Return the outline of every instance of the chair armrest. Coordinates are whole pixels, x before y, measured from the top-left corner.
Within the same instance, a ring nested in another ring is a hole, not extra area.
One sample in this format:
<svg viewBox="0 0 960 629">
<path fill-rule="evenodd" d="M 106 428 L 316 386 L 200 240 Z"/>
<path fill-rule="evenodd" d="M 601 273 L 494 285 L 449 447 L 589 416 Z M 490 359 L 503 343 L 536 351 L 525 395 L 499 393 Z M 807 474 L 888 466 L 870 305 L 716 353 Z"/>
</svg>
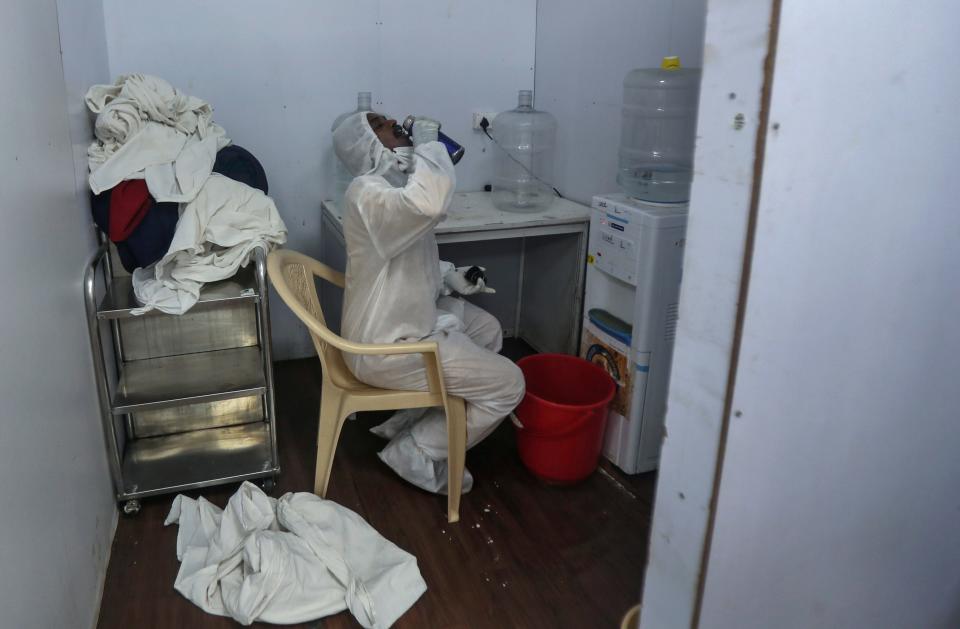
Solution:
<svg viewBox="0 0 960 629">
<path fill-rule="evenodd" d="M 349 341 L 333 333 L 325 328 L 320 328 L 326 334 L 319 334 L 323 339 L 344 353 L 363 355 L 393 355 L 416 354 L 438 354 L 438 343 L 431 341 L 425 341 L 410 343 L 396 343 L 376 344 L 360 343 Z"/>
<path fill-rule="evenodd" d="M 345 354 L 372 355 L 403 355 L 420 354 L 422 358 L 428 389 L 432 393 L 441 395 L 445 406 L 447 399 L 438 344 L 433 341 L 424 341 L 412 343 L 369 344 L 352 342 L 336 335 L 320 325 L 316 328 L 308 323 L 309 327 L 325 340 Z"/>
<path fill-rule="evenodd" d="M 329 267 L 308 257 L 304 263 L 307 267 L 314 275 L 327 281 L 342 289 L 345 287 L 345 274 Z"/>
<path fill-rule="evenodd" d="M 397 343 L 375 344 L 359 343 L 347 340 L 333 332 L 319 322 L 296 300 L 289 301 L 285 300 L 287 304 L 310 331 L 320 337 L 323 341 L 332 345 L 342 352 L 361 355 L 390 355 L 413 354 L 438 354 L 438 346 L 436 342 L 426 341 L 411 343 Z M 286 289 L 275 286 L 282 297 Z"/>
</svg>

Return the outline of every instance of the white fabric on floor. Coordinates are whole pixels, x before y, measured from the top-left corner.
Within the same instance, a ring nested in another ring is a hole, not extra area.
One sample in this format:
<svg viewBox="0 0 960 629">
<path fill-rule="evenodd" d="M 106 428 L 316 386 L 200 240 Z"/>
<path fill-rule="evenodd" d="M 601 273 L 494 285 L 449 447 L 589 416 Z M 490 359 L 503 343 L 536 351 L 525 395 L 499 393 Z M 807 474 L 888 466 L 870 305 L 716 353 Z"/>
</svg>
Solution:
<svg viewBox="0 0 960 629">
<path fill-rule="evenodd" d="M 211 172 L 217 151 L 230 143 L 223 128 L 212 121 L 212 108 L 204 101 L 181 93 L 164 80 L 150 75 L 134 74 L 120 76 L 114 85 L 94 85 L 88 90 L 85 101 L 90 111 L 96 114 L 95 131 L 96 138 L 88 149 L 89 183 L 91 190 L 97 194 L 112 188 L 125 179 L 145 179 L 151 195 L 158 202 L 189 202 L 196 196 Z"/>
<path fill-rule="evenodd" d="M 259 190 L 215 173 L 210 175 L 194 200 L 184 206 L 168 252 L 154 265 L 136 270 L 133 275 L 133 284 L 136 297 L 143 307 L 133 310 L 134 315 L 156 309 L 172 314 L 182 314 L 196 303 L 203 283 L 232 277 L 240 267 L 247 265 L 254 247 L 261 246 L 267 250 L 286 241 L 287 230 L 272 200 Z"/>
<path fill-rule="evenodd" d="M 173 587 L 208 613 L 231 617 L 246 626 L 256 621 L 284 624 L 302 623 L 349 609 L 363 627 L 380 629 L 391 626 L 427 590 L 414 557 L 384 538 L 353 511 L 310 493 L 287 493 L 278 500 L 268 496 L 256 486 L 246 481 L 222 510 L 203 499 L 177 495 L 164 525 L 178 523 L 177 556 L 182 563 Z"/>
</svg>

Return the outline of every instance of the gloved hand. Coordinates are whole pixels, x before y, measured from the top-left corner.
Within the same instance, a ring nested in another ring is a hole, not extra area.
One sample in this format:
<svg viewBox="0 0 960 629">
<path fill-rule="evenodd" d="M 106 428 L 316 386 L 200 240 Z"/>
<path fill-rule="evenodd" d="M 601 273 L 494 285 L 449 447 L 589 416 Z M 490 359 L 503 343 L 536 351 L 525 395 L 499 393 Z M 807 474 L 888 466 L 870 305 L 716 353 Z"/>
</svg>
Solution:
<svg viewBox="0 0 960 629">
<path fill-rule="evenodd" d="M 443 274 L 443 281 L 446 286 L 453 291 L 465 296 L 480 293 L 491 294 L 496 293 L 495 289 L 487 287 L 484 279 L 480 278 L 474 283 L 467 279 L 466 274 L 468 270 L 472 268 L 471 266 L 463 266 L 451 269 Z M 482 270 L 485 271 L 485 267 L 478 267 Z"/>
<path fill-rule="evenodd" d="M 428 142 L 437 141 L 440 123 L 432 119 L 424 117 L 417 117 L 414 121 L 411 132 L 413 143 L 415 147 Z"/>
</svg>

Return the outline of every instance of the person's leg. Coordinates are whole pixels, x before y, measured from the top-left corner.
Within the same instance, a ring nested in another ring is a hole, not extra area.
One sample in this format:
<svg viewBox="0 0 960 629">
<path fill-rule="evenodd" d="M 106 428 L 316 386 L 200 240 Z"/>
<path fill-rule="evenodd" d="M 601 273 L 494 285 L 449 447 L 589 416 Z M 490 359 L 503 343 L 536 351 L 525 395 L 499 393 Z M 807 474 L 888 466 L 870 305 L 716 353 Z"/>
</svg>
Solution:
<svg viewBox="0 0 960 629">
<path fill-rule="evenodd" d="M 464 332 L 476 344 L 495 353 L 499 353 L 502 348 L 503 336 L 502 326 L 495 317 L 481 308 L 463 299 L 463 306 L 462 320 L 464 324 Z"/>
<path fill-rule="evenodd" d="M 509 359 L 477 346 L 466 334 L 452 333 L 440 342 L 440 355 L 446 389 L 449 394 L 464 398 L 467 403 L 467 442 L 468 448 L 480 442 L 518 405 L 524 394 L 524 380 L 520 369 Z M 412 432 L 418 445 L 434 458 L 446 458 L 447 442 L 445 417 L 428 413 L 425 417 L 413 425 Z"/>
<path fill-rule="evenodd" d="M 467 448 L 474 446 L 491 433 L 502 420 L 519 404 L 524 392 L 524 380 L 519 368 L 510 360 L 478 346 L 465 333 L 449 333 L 436 338 L 440 346 L 441 361 L 446 389 L 449 394 L 464 398 L 467 403 Z M 431 409 L 410 427 L 399 431 L 381 453 L 379 457 L 405 479 L 422 488 L 436 492 L 445 492 L 447 445 L 446 417 L 442 409 Z M 409 372 L 390 379 L 405 381 L 419 376 L 425 384 L 422 367 L 417 375 Z M 464 478 L 464 492 L 469 489 L 468 479 Z"/>
<path fill-rule="evenodd" d="M 460 298 L 450 297 L 441 297 L 436 304 L 440 310 L 453 314 L 462 321 L 463 332 L 477 345 L 498 354 L 502 348 L 502 329 L 498 320 L 486 311 Z M 405 409 L 396 412 L 387 420 L 371 429 L 373 434 L 389 440 L 393 438 L 405 428 L 411 425 L 425 415 L 431 409 Z M 437 413 L 440 409 L 433 409 L 432 412 Z"/>
<path fill-rule="evenodd" d="M 369 429 L 371 433 L 387 440 L 391 440 L 398 434 L 405 429 L 409 427 L 429 412 L 435 412 L 441 409 L 426 407 L 428 408 L 414 408 L 402 409 L 394 412 L 387 420 Z"/>
</svg>

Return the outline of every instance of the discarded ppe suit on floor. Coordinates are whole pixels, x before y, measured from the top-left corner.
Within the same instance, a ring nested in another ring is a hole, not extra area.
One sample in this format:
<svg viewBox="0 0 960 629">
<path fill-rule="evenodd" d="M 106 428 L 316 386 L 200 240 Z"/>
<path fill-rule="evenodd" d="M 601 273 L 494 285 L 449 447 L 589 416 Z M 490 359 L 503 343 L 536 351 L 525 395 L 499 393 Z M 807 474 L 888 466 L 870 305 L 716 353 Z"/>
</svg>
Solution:
<svg viewBox="0 0 960 629">
<path fill-rule="evenodd" d="M 170 314 L 183 314 L 197 302 L 203 284 L 232 277 L 240 268 L 247 265 L 254 248 L 261 247 L 267 251 L 285 242 L 287 231 L 273 201 L 259 190 L 218 174 L 211 174 L 194 200 L 183 207 L 168 251 L 155 265 L 135 270 L 133 277 L 134 292 L 142 307 L 133 310 L 132 314 L 143 314 L 155 308 Z"/>
<path fill-rule="evenodd" d="M 151 196 L 158 202 L 189 202 L 196 196 L 211 172 L 218 150 L 231 143 L 223 128 L 212 121 L 212 108 L 204 101 L 181 93 L 164 80 L 150 75 L 133 74 L 120 76 L 114 85 L 94 85 L 88 90 L 85 99 L 88 109 L 97 115 L 94 130 L 96 138 L 88 149 L 89 185 L 94 194 L 98 194 L 127 179 L 145 179 Z"/>
<path fill-rule="evenodd" d="M 440 297 L 446 293 L 433 229 L 445 216 L 454 191 L 455 177 L 452 163 L 442 143 L 418 140 L 415 126 L 412 160 L 407 149 L 397 152 L 385 148 L 367 122 L 367 112 L 358 112 L 345 119 L 334 132 L 334 146 L 338 156 L 355 178 L 345 194 L 343 224 L 347 251 L 346 286 L 341 330 L 348 340 L 364 343 L 437 341 L 446 391 L 467 401 L 467 447 L 473 446 L 489 434 L 520 401 L 524 392 L 523 375 L 513 362 L 499 355 L 503 333 L 495 318 L 477 307 L 455 297 Z M 441 408 L 420 412 L 402 412 L 373 432 L 391 440 L 379 457 L 404 479 L 426 490 L 443 494 L 446 490 L 447 433 L 445 416 Z M 409 390 L 428 390 L 421 355 L 361 356 L 349 354 L 345 356 L 349 368 L 359 380 L 373 386 Z M 465 473 L 463 492 L 472 488 L 472 478 Z"/>
<path fill-rule="evenodd" d="M 349 609 L 363 628 L 387 629 L 427 590 L 414 557 L 384 538 L 353 511 L 310 493 L 287 493 L 278 500 L 268 496 L 256 486 L 245 481 L 223 511 L 206 500 L 177 495 L 164 525 L 179 524 L 176 554 L 181 563 L 174 586 L 177 591 L 208 613 L 231 617 L 245 626 L 257 621 L 281 624 L 303 623 Z"/>
</svg>

